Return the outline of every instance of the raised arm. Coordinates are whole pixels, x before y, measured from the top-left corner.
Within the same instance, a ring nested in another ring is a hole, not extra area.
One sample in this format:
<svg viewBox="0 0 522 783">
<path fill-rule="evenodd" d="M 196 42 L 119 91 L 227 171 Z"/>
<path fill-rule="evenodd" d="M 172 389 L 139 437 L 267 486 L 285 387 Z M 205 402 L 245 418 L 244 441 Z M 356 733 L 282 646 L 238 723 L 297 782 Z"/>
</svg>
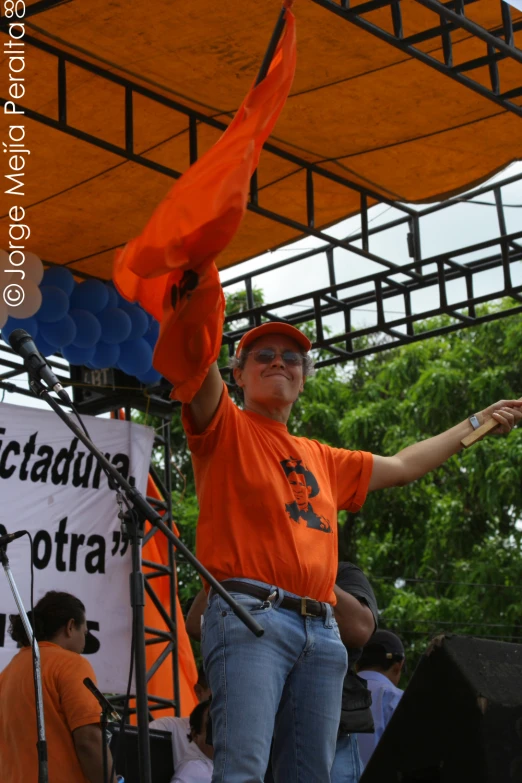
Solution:
<svg viewBox="0 0 522 783">
<path fill-rule="evenodd" d="M 367 605 L 362 603 L 352 595 L 336 585 L 335 584 L 334 590 L 337 600 L 334 610 L 335 618 L 338 624 L 341 638 L 346 647 L 355 648 L 364 646 L 375 630 L 375 622 L 373 614 L 371 610 Z"/>
<path fill-rule="evenodd" d="M 223 382 L 218 368 L 217 363 L 213 363 L 210 367 L 206 377 L 201 387 L 193 399 L 189 406 L 193 424 L 194 432 L 199 433 L 203 432 L 210 423 L 218 407 L 223 390 Z"/>
<path fill-rule="evenodd" d="M 450 457 L 461 449 L 461 440 L 474 429 L 467 419 L 454 427 L 436 436 L 407 447 L 391 457 L 374 456 L 373 470 L 369 486 L 369 491 L 395 486 L 403 486 L 423 476 L 443 463 Z M 522 418 L 522 400 L 502 400 L 476 414 L 480 425 L 492 417 L 498 422 L 498 426 L 492 434 L 507 434 Z"/>
</svg>

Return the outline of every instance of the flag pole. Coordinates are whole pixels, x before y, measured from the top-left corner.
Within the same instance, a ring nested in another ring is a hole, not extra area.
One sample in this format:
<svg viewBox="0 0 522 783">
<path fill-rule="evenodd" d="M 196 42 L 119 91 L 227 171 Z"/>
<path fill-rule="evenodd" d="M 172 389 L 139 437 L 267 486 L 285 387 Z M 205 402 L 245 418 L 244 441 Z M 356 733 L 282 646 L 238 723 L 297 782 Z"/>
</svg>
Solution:
<svg viewBox="0 0 522 783">
<path fill-rule="evenodd" d="M 264 79 L 267 74 L 277 46 L 285 26 L 285 18 L 287 7 L 286 2 L 282 7 L 266 51 L 254 86 L 257 86 Z"/>
</svg>

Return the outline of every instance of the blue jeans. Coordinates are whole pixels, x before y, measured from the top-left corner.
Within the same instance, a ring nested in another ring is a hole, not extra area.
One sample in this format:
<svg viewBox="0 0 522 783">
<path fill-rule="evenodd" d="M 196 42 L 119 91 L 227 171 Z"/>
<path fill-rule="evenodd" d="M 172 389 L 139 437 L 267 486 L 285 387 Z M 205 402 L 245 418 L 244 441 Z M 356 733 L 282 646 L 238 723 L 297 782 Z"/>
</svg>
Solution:
<svg viewBox="0 0 522 783">
<path fill-rule="evenodd" d="M 347 735 L 340 735 L 337 741 L 337 745 L 334 762 L 331 772 L 331 783 L 358 783 L 363 770 L 363 766 L 360 757 L 356 733 Z"/>
<path fill-rule="evenodd" d="M 202 649 L 205 669 L 212 695 L 211 711 L 214 751 L 213 783 L 263 783 L 273 738 L 272 766 L 276 783 L 328 783 L 334 758 L 341 707 L 342 684 L 347 668 L 347 656 L 331 607 L 326 605 L 326 617 L 303 617 L 297 611 L 281 608 L 280 603 L 285 594 L 281 589 L 252 580 L 242 580 L 278 591 L 275 600 L 268 602 L 240 593 L 232 593 L 233 597 L 251 613 L 264 629 L 264 635 L 257 639 L 233 613 L 226 602 L 216 594 L 212 594 L 203 618 Z"/>
</svg>

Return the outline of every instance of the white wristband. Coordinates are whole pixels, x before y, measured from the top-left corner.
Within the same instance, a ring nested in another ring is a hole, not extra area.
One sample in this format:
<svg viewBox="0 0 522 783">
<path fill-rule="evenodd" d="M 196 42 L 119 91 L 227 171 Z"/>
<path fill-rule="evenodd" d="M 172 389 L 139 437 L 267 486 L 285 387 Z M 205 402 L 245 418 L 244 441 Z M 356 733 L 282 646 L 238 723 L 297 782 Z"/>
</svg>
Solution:
<svg viewBox="0 0 522 783">
<path fill-rule="evenodd" d="M 478 429 L 481 426 L 479 421 L 476 415 L 469 416 L 469 420 L 474 430 Z"/>
</svg>

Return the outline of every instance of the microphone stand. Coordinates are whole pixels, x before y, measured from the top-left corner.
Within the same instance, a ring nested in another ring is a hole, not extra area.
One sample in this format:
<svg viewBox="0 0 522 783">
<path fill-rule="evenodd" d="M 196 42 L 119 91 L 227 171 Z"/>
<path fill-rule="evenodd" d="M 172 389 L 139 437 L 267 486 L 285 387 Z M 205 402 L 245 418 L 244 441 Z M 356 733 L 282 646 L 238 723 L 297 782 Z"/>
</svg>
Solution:
<svg viewBox="0 0 522 783">
<path fill-rule="evenodd" d="M 94 696 L 97 700 L 101 708 L 100 722 L 102 738 L 102 751 L 103 773 L 104 783 L 109 783 L 108 751 L 107 747 L 110 742 L 110 734 L 107 730 L 110 717 L 119 721 L 120 717 L 109 700 L 99 691 L 90 678 L 86 678 L 82 681 L 86 687 Z"/>
<path fill-rule="evenodd" d="M 131 596 L 135 627 L 136 700 L 137 708 L 140 771 L 139 778 L 141 783 L 152 783 L 149 737 L 144 618 L 145 592 L 144 577 L 141 568 L 141 546 L 142 530 L 137 529 L 147 520 L 161 531 L 172 544 L 210 585 L 212 589 L 224 599 L 239 619 L 258 637 L 263 636 L 264 630 L 245 608 L 238 604 L 207 569 L 203 566 L 186 546 L 169 528 L 140 492 L 128 482 L 97 448 L 76 423 L 61 407 L 28 367 L 31 389 L 36 396 L 44 399 L 62 420 L 73 432 L 110 476 L 113 481 L 123 492 L 134 512 L 131 517 L 137 516 L 138 524 L 130 525 L 131 530 L 130 541 L 132 552 L 132 571 L 130 576 Z"/>
<path fill-rule="evenodd" d="M 103 705 L 100 717 L 100 722 L 102 737 L 102 751 L 103 773 L 103 779 L 104 783 L 109 783 L 109 769 L 108 760 L 107 737 L 107 732 L 109 712 L 107 707 Z"/>
<path fill-rule="evenodd" d="M 8 581 L 27 636 L 31 644 L 33 663 L 33 672 L 35 695 L 37 731 L 38 775 L 38 783 L 48 783 L 48 761 L 44 717 L 43 697 L 41 676 L 40 653 L 39 648 L 26 612 L 11 571 L 6 551 L 7 544 L 0 546 L 0 559 Z"/>
</svg>

